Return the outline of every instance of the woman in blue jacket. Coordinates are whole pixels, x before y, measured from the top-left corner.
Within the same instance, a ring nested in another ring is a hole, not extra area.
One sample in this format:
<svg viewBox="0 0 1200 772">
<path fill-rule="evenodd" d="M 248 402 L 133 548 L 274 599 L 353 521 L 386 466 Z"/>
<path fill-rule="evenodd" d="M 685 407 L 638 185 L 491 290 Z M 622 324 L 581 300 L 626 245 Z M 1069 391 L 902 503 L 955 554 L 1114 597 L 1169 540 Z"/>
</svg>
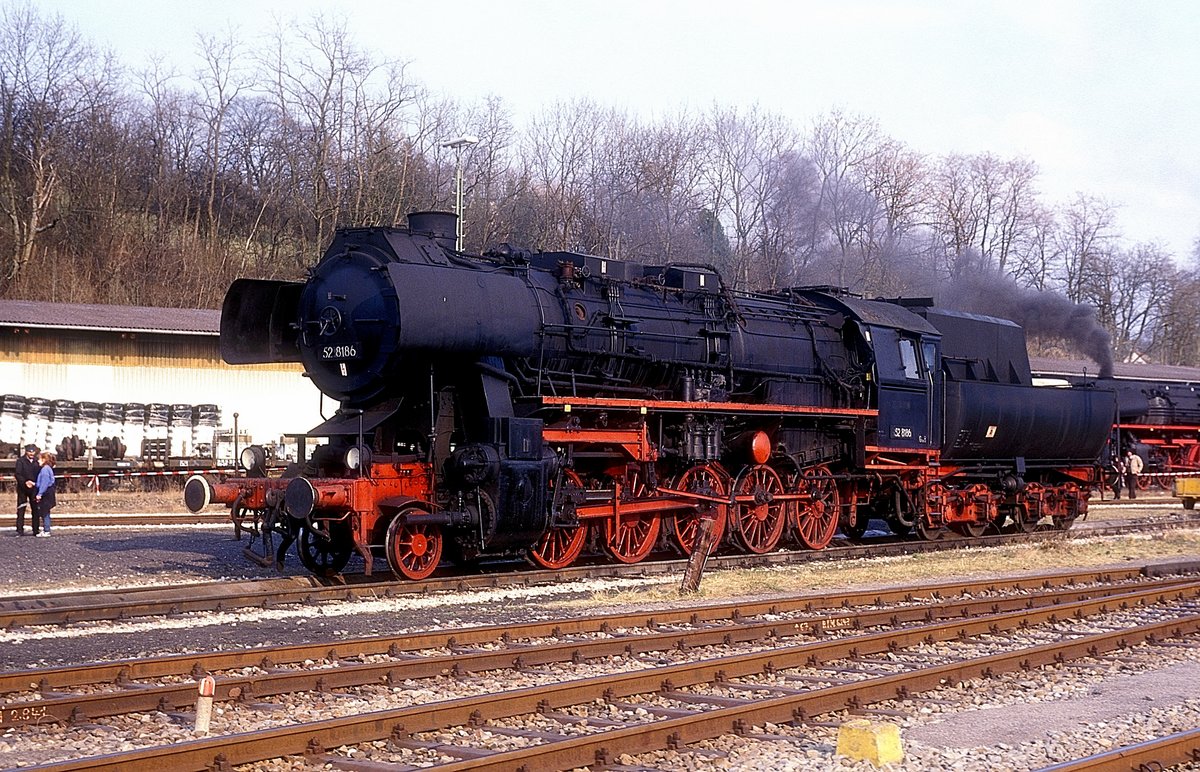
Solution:
<svg viewBox="0 0 1200 772">
<path fill-rule="evenodd" d="M 38 474 L 36 488 L 37 512 L 42 516 L 43 522 L 42 531 L 36 536 L 43 537 L 48 537 L 52 534 L 50 530 L 51 520 L 51 509 L 56 505 L 55 492 L 55 477 L 53 469 L 57 458 L 49 451 L 40 453 L 39 460 L 41 468 Z"/>
</svg>

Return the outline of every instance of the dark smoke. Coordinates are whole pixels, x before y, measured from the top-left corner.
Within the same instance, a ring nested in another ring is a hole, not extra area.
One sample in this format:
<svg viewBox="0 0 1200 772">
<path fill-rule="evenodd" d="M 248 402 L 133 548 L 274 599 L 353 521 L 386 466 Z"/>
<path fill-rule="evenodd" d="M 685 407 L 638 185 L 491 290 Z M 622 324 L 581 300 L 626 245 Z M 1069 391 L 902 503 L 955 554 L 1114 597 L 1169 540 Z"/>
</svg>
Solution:
<svg viewBox="0 0 1200 772">
<path fill-rule="evenodd" d="M 1096 318 L 1095 309 L 1075 303 L 1054 292 L 1033 290 L 1020 285 L 979 258 L 960 257 L 958 265 L 960 272 L 938 295 L 937 301 L 945 307 L 966 312 L 1005 318 L 1023 326 L 1028 334 L 1055 336 L 1069 340 L 1080 352 L 1093 360 L 1098 365 L 1100 378 L 1111 377 L 1113 372 L 1111 337 Z"/>
</svg>

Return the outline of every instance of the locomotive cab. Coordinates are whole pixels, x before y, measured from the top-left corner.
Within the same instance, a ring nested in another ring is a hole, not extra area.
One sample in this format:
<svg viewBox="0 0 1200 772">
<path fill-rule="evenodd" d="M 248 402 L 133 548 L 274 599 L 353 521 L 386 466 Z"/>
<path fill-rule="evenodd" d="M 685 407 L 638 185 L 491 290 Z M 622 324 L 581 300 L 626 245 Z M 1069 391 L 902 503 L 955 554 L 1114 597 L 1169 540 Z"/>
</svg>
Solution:
<svg viewBox="0 0 1200 772">
<path fill-rule="evenodd" d="M 936 448 L 939 443 L 940 392 L 941 380 L 938 349 L 940 336 L 932 329 L 871 326 L 866 328 L 872 342 L 875 355 L 876 389 L 876 402 L 884 419 L 879 424 L 878 445 L 907 448 Z"/>
</svg>

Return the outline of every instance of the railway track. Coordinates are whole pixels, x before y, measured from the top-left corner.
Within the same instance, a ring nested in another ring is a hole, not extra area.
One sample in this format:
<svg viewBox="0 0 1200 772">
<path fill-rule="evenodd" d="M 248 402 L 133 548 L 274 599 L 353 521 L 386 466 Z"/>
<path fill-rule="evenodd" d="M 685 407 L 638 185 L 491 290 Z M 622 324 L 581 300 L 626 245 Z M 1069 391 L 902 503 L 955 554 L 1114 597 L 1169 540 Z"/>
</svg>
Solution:
<svg viewBox="0 0 1200 772">
<path fill-rule="evenodd" d="M 675 559 L 631 564 L 583 564 L 557 570 L 532 570 L 524 563 L 479 565 L 479 573 L 436 577 L 418 582 L 349 574 L 326 580 L 308 576 L 284 577 L 230 582 L 222 581 L 31 596 L 0 598 L 0 629 L 130 619 L 142 617 L 331 602 L 385 599 L 450 591 L 466 591 L 569 583 L 598 578 L 680 576 L 686 561 Z M 952 537 L 936 541 L 916 541 L 884 537 L 860 544 L 841 543 L 820 551 L 801 550 L 760 555 L 721 555 L 710 559 L 709 568 L 755 568 L 793 565 L 817 561 L 905 555 L 911 553 L 1000 546 L 1095 536 L 1153 532 L 1200 526 L 1200 516 L 1189 513 L 1162 520 L 1088 523 L 1066 532 L 1049 530 L 1026 534 L 1005 534 L 972 538 Z"/>
<path fill-rule="evenodd" d="M 1122 592 L 1114 586 L 1136 584 L 1144 579 L 1143 571 L 1063 572 L 1007 581 L 989 580 L 928 585 L 918 590 L 850 592 L 749 604 L 707 605 L 669 611 L 595 616 L 579 619 L 517 625 L 482 626 L 439 632 L 376 637 L 289 647 L 184 655 L 0 673 L 0 694 L 16 694 L 36 684 L 37 701 L 23 708 L 7 707 L 0 717 L 0 728 L 46 719 L 62 721 L 113 714 L 122 710 L 149 710 L 166 703 L 178 708 L 195 699 L 193 683 L 149 690 L 143 684 L 130 693 L 66 697 L 56 694 L 64 689 L 104 683 L 127 687 L 148 678 L 191 678 L 218 671 L 257 669 L 259 674 L 231 679 L 218 685 L 218 695 L 228 699 L 250 694 L 259 697 L 299 689 L 299 684 L 345 686 L 429 676 L 457 666 L 467 672 L 505 666 L 512 658 L 513 641 L 579 635 L 610 635 L 615 630 L 656 630 L 675 625 L 714 624 L 712 643 L 734 635 L 747 640 L 757 636 L 779 637 L 785 628 L 817 634 L 900 621 L 962 616 L 1037 603 L 1053 604 Z M 412 652 L 431 649 L 453 651 L 469 646 L 504 644 L 505 652 L 486 662 L 484 656 L 453 656 L 419 663 L 394 661 Z M 317 673 L 306 671 L 282 673 L 278 670 L 312 661 L 351 662 L 374 656 L 390 658 L 378 663 Z M 699 642 L 670 633 L 643 636 L 638 647 L 640 651 L 663 650 Z M 599 647 L 589 653 L 573 642 L 562 656 L 565 662 L 577 656 L 595 657 L 611 655 L 610 647 Z M 1184 579 L 1148 580 L 1149 586 L 1160 589 L 1174 586 Z M 629 645 L 626 633 L 614 651 L 621 654 Z M 749 622 L 747 618 L 772 617 L 770 622 Z M 777 617 L 792 616 L 785 625 Z"/>
<path fill-rule="evenodd" d="M 1042 768 L 1037 772 L 1099 772 L 1160 771 L 1187 762 L 1200 763 L 1200 728 L 1172 734 L 1161 738 Z"/>
<path fill-rule="evenodd" d="M 253 728 L 200 740 L 169 740 L 162 745 L 48 763 L 36 769 L 216 769 L 289 756 L 363 769 L 379 764 L 440 762 L 437 769 L 559 769 L 616 762 L 616 756 L 674 748 L 729 733 L 763 733 L 765 726 L 803 724 L 828 714 L 911 697 L 942 685 L 1099 656 L 1146 642 L 1162 645 L 1200 633 L 1200 578 L 1183 576 L 1152 579 L 1130 572 L 1064 572 L 1016 580 L 998 580 L 693 608 L 335 642 L 271 649 L 168 657 L 3 674 L 5 737 L 33 723 L 87 724 L 138 711 L 173 714 L 176 726 L 187 726 L 197 678 L 217 672 L 216 698 L 229 706 L 225 714 L 250 714 Z M 352 704 L 351 714 L 294 723 L 288 717 L 299 699 Z M 411 703 L 401 708 L 360 709 L 373 692 L 386 704 Z M 356 745 L 353 758 L 334 748 Z M 31 680 L 38 679 L 37 693 L 27 692 Z"/>
</svg>

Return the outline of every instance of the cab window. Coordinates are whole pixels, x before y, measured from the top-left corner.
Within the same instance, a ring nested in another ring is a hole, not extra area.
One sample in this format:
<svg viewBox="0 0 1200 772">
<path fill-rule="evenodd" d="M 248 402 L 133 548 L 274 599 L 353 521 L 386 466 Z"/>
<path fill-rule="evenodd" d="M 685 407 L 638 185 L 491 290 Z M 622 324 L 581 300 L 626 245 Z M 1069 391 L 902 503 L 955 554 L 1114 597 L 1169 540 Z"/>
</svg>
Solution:
<svg viewBox="0 0 1200 772">
<path fill-rule="evenodd" d="M 901 363 L 905 379 L 918 380 L 921 378 L 920 366 L 915 342 L 907 338 L 900 338 L 899 342 Z"/>
</svg>

